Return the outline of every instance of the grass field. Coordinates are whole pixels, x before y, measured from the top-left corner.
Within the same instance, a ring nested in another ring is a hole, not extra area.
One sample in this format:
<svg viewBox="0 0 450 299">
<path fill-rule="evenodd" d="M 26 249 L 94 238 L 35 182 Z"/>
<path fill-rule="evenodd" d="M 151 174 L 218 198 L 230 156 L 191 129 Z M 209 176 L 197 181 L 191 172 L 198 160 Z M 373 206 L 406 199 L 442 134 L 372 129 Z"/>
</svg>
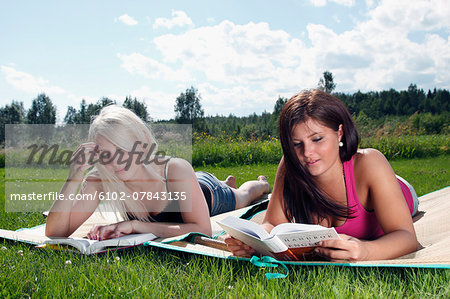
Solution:
<svg viewBox="0 0 450 299">
<path fill-rule="evenodd" d="M 198 297 L 213 298 L 219 297 L 286 298 L 310 297 L 317 298 L 371 298 L 375 297 L 394 298 L 445 298 L 450 296 L 450 270 L 436 269 L 382 268 L 355 268 L 336 266 L 290 267 L 290 275 L 285 279 L 267 280 L 264 275 L 269 269 L 259 269 L 249 263 L 184 254 L 142 247 L 120 252 L 116 252 L 93 256 L 83 256 L 72 253 L 39 249 L 23 244 L 0 240 L 0 297 L 9 298 L 36 297 L 64 297 L 68 295 L 76 297 L 157 297 L 194 298 Z M 397 159 L 391 163 L 397 173 L 412 183 L 419 196 L 447 186 L 450 181 L 450 155 L 406 160 Z M 235 167 L 199 167 L 195 170 L 206 170 L 215 174 L 222 180 L 230 173 L 236 176 L 238 184 L 264 173 L 272 186 L 277 165 L 273 164 L 260 164 Z M 13 229 L 32 226 L 46 222 L 41 213 L 5 213 L 3 208 L 0 213 L 0 228 Z M 4 179 L 2 179 L 0 193 L 0 205 L 4 206 Z M 5 171 L 1 168 L 1 178 Z"/>
<path fill-rule="evenodd" d="M 228 136 L 214 137 L 205 134 L 200 135 L 194 135 L 192 158 L 192 163 L 195 167 L 212 165 L 216 166 L 249 165 L 257 163 L 278 163 L 282 155 L 281 143 L 277 139 L 272 137 L 267 140 L 256 139 L 252 141 L 240 138 L 234 139 Z M 433 157 L 450 154 L 450 140 L 449 135 L 413 135 L 393 136 L 371 137 L 363 139 L 360 144 L 360 148 L 375 148 L 384 154 L 389 160 L 405 158 L 416 158 Z"/>
</svg>

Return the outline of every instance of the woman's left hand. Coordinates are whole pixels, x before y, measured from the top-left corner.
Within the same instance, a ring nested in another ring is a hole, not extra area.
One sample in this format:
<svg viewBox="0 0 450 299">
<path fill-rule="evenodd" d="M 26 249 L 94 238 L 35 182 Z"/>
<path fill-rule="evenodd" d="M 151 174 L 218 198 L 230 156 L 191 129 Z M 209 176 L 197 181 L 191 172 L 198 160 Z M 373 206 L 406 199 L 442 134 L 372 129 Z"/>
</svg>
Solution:
<svg viewBox="0 0 450 299">
<path fill-rule="evenodd" d="M 336 262 L 352 262 L 364 260 L 368 257 L 369 254 L 367 246 L 367 242 L 358 239 L 344 234 L 340 234 L 341 239 L 336 239 L 321 241 L 318 247 L 315 248 L 314 252 L 319 255 L 331 261 Z"/>
<path fill-rule="evenodd" d="M 103 226 L 94 226 L 91 230 L 87 235 L 88 238 L 92 240 L 100 240 L 98 241 L 114 238 L 116 238 L 133 233 L 133 225 L 132 221 L 123 221 L 116 223 L 112 224 Z"/>
</svg>

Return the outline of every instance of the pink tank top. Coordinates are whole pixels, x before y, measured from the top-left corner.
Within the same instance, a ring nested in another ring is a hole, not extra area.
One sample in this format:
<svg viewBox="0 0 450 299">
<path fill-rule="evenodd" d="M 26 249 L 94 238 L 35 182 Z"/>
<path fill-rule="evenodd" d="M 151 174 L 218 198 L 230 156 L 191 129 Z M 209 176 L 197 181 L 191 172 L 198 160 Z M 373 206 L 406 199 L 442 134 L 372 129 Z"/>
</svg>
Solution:
<svg viewBox="0 0 450 299">
<path fill-rule="evenodd" d="M 384 233 L 376 217 L 375 212 L 365 210 L 361 204 L 357 195 L 354 176 L 353 165 L 353 158 L 350 160 L 343 163 L 348 206 L 353 213 L 353 218 L 348 218 L 344 224 L 335 228 L 338 233 L 346 234 L 361 239 L 371 240 L 377 238 L 384 234 Z M 402 191 L 411 213 L 412 215 L 414 208 L 414 203 L 413 196 L 410 189 L 408 187 L 402 180 L 398 179 Z"/>
</svg>

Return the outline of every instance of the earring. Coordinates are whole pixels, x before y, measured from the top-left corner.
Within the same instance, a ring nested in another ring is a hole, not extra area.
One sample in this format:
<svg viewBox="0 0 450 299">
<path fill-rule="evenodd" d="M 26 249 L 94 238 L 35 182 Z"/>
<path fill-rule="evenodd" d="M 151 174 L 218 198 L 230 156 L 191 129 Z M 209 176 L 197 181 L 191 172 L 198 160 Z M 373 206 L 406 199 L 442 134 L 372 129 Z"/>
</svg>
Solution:
<svg viewBox="0 0 450 299">
<path fill-rule="evenodd" d="M 339 143 L 339 147 L 343 147 L 343 142 L 341 140 Z"/>
</svg>

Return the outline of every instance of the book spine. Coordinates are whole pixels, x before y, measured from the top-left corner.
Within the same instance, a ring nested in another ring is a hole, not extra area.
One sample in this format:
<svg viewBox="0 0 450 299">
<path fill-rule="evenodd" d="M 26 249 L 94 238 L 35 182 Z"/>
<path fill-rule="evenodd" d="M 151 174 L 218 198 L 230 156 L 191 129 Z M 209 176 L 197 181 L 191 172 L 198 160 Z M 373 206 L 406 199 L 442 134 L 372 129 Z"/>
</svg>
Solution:
<svg viewBox="0 0 450 299">
<path fill-rule="evenodd" d="M 273 253 L 276 259 L 283 261 L 304 261 L 313 260 L 316 255 L 315 255 L 313 251 L 315 247 L 301 247 L 299 248 L 290 248 L 285 251 L 281 252 Z"/>
<path fill-rule="evenodd" d="M 296 256 L 291 250 L 287 249 L 286 251 L 280 252 L 273 252 L 274 257 L 278 260 L 283 261 L 299 261 L 299 260 Z"/>
</svg>

